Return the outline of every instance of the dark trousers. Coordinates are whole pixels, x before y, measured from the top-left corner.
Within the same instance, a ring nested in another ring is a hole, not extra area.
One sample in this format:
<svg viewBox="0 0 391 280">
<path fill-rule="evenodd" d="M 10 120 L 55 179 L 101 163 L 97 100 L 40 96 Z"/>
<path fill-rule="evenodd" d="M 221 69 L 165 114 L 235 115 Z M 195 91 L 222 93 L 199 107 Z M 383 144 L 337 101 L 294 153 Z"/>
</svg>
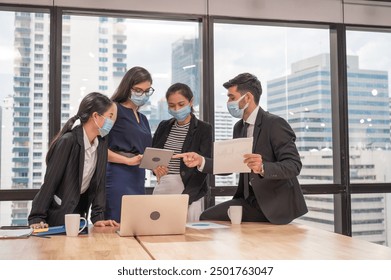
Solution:
<svg viewBox="0 0 391 280">
<path fill-rule="evenodd" d="M 229 207 L 233 205 L 240 205 L 243 207 L 242 222 L 269 222 L 261 210 L 255 197 L 252 193 L 247 199 L 241 198 L 235 198 L 231 200 L 224 202 L 212 207 L 205 210 L 200 216 L 200 220 L 209 220 L 226 221 L 230 221 L 227 212 Z"/>
</svg>

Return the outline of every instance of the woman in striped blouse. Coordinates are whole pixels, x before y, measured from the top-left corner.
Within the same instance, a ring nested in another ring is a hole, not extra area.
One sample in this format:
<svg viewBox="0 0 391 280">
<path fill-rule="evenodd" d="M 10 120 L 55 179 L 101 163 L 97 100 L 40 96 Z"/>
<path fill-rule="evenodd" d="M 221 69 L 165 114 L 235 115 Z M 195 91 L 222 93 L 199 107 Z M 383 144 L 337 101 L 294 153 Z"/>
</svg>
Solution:
<svg viewBox="0 0 391 280">
<path fill-rule="evenodd" d="M 193 112 L 193 94 L 190 88 L 186 84 L 176 83 L 168 88 L 166 95 L 169 113 L 174 117 L 160 123 L 154 135 L 152 143 L 152 147 L 174 150 L 175 154 L 187 152 L 195 152 L 206 157 L 211 157 L 212 139 L 212 127 L 211 125 L 196 118 Z M 168 166 L 160 166 L 153 170 L 158 180 L 153 193 L 156 194 L 189 194 L 189 199 L 188 222 L 198 221 L 203 207 L 203 198 L 207 191 L 206 174 L 200 172 L 195 168 L 189 168 L 179 159 L 172 159 Z"/>
</svg>

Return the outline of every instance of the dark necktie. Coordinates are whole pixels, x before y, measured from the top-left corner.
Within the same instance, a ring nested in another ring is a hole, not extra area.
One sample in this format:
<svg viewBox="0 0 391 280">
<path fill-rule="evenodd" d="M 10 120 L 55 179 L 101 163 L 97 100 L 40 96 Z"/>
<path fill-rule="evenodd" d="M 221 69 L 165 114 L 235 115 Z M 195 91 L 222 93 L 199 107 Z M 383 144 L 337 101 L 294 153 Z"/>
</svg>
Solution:
<svg viewBox="0 0 391 280">
<path fill-rule="evenodd" d="M 248 173 L 244 173 L 244 178 L 243 176 L 244 182 L 244 188 L 243 190 L 245 200 L 249 195 L 249 175 Z M 244 122 L 242 130 L 242 133 L 241 137 L 243 138 L 247 138 L 247 131 L 249 124 L 250 123 Z"/>
<path fill-rule="evenodd" d="M 242 138 L 247 138 L 247 132 L 249 124 L 250 123 L 244 122 L 241 135 Z"/>
</svg>

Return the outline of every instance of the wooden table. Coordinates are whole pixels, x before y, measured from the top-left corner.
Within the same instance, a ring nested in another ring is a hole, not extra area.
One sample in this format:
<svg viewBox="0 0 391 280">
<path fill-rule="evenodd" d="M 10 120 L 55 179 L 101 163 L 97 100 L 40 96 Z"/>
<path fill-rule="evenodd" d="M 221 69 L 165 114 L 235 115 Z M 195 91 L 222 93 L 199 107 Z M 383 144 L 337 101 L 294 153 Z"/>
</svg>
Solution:
<svg viewBox="0 0 391 280">
<path fill-rule="evenodd" d="M 54 235 L 49 238 L 31 237 L 24 239 L 12 239 L 0 240 L 0 260 L 29 260 L 33 259 L 44 260 L 114 260 L 118 259 L 133 260 L 147 260 L 151 258 L 134 237 L 121 237 L 115 232 L 118 228 L 107 227 L 103 228 L 95 227 L 90 227 L 88 235 L 80 235 L 77 237 L 67 237 L 64 235 Z"/>
<path fill-rule="evenodd" d="M 307 260 L 311 259 L 320 260 L 363 259 L 361 260 L 378 259 L 391 260 L 391 248 L 307 226 L 294 223 L 287 225 L 274 225 L 267 223 L 244 223 L 240 225 L 232 225 L 224 223 L 230 227 L 221 229 L 206 229 L 202 230 L 187 228 L 185 235 L 150 236 L 132 237 L 121 237 L 115 232 L 118 228 L 97 228 L 91 227 L 88 235 L 80 235 L 76 237 L 67 237 L 63 235 L 58 235 L 47 238 L 30 237 L 26 239 L 16 239 L 0 240 L 0 260 L 26 260 L 30 259 L 57 260 L 146 260 L 150 259 L 165 260 L 216 260 L 235 259 L 250 260 L 254 259 L 277 260 Z"/>
<path fill-rule="evenodd" d="M 244 223 L 240 225 L 232 225 L 225 223 L 231 227 L 223 229 L 209 229 L 199 230 L 187 228 L 186 235 L 156 236 L 136 237 L 154 259 L 201 260 L 216 259 L 220 260 L 227 259 L 259 259 L 302 260 L 313 259 L 322 260 L 361 259 L 365 260 L 374 259 L 391 259 L 391 248 L 361 240 L 299 224 L 279 225 L 274 225 L 267 223 Z"/>
</svg>

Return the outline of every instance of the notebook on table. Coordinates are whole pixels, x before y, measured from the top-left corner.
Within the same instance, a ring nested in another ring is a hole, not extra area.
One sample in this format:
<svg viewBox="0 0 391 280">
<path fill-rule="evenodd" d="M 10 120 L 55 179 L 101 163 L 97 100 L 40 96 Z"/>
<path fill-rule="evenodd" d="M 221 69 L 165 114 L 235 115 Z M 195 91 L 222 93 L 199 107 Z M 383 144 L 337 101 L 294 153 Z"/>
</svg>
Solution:
<svg viewBox="0 0 391 280">
<path fill-rule="evenodd" d="M 125 195 L 122 197 L 121 214 L 121 219 L 120 228 L 118 232 L 120 236 L 162 235 L 185 234 L 188 206 L 189 195 L 185 194 L 167 194 L 165 195 Z"/>
</svg>

